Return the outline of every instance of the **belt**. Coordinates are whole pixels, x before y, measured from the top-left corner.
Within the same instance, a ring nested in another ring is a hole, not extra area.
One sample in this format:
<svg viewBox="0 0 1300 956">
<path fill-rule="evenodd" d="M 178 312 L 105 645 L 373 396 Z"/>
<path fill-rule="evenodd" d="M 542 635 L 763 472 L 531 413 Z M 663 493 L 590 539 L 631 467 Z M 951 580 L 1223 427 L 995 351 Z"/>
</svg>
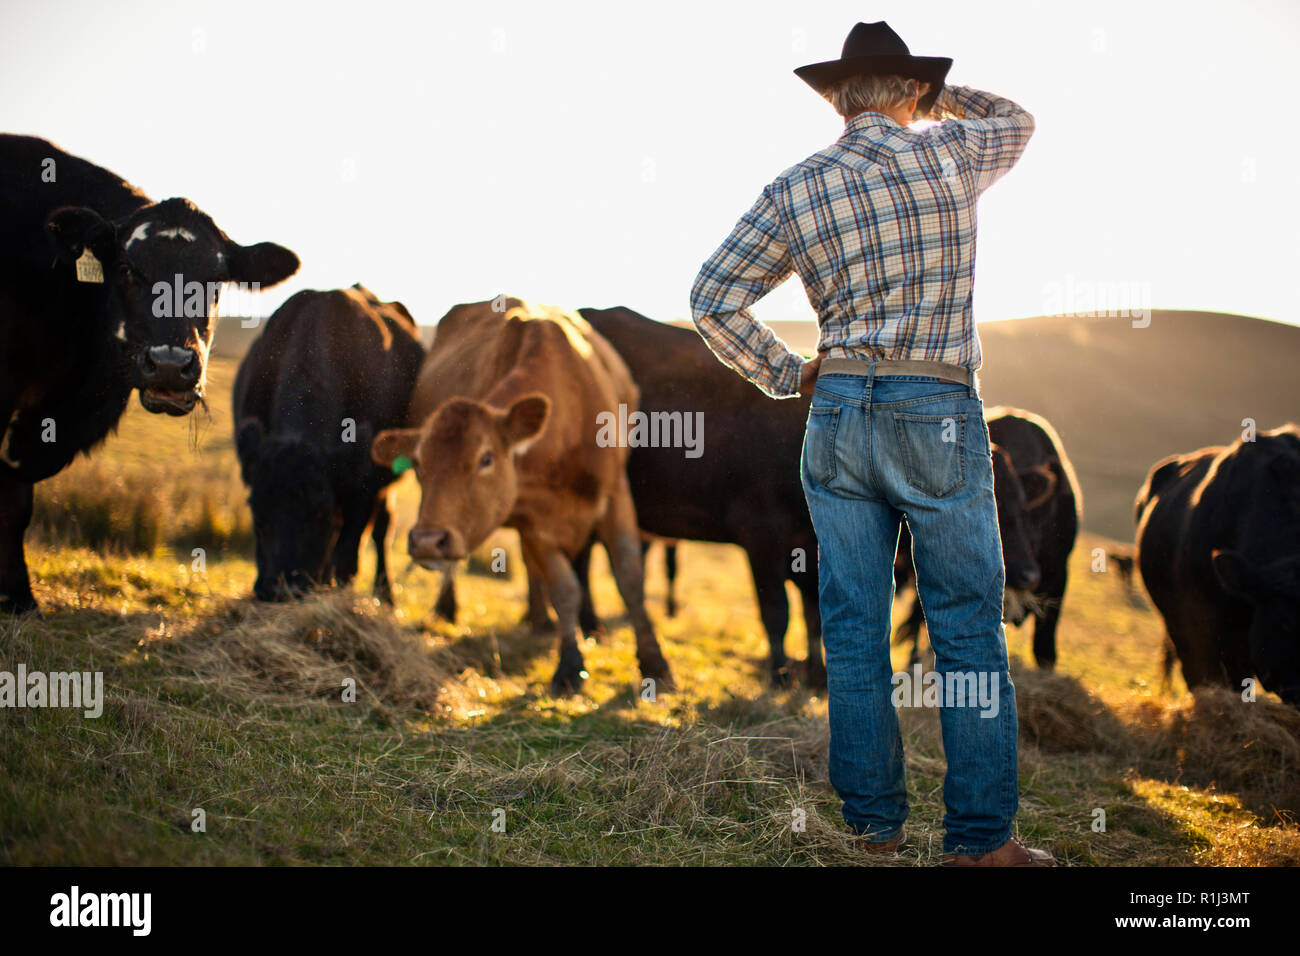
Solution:
<svg viewBox="0 0 1300 956">
<path fill-rule="evenodd" d="M 875 361 L 846 358 L 826 358 L 820 363 L 819 374 L 843 373 L 866 376 L 869 367 L 874 365 L 874 377 L 899 376 L 916 376 L 933 377 L 969 386 L 973 379 L 973 373 L 965 367 L 943 362 L 926 360 L 879 360 Z"/>
</svg>

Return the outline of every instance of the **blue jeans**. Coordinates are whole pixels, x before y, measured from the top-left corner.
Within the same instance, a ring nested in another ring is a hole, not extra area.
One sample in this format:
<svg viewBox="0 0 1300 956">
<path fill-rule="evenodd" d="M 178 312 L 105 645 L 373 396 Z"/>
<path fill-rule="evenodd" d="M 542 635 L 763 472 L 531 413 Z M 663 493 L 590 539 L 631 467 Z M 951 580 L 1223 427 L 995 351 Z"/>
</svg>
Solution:
<svg viewBox="0 0 1300 956">
<path fill-rule="evenodd" d="M 993 488 L 991 451 L 982 402 L 976 388 L 919 376 L 873 377 L 864 361 L 864 375 L 829 373 L 818 378 L 808 419 L 801 464 L 803 486 L 819 544 L 819 591 L 828 683 L 830 780 L 843 802 L 843 816 L 850 828 L 875 840 L 889 840 L 900 832 L 908 811 L 902 743 L 895 705 L 897 683 L 890 660 L 893 566 L 902 518 L 911 530 L 918 589 L 936 659 L 932 675 L 940 690 L 928 700 L 917 690 L 914 700 L 939 706 L 947 770 L 944 781 L 944 852 L 977 854 L 996 850 L 1008 840 L 1017 806 L 1017 718 L 1002 622 L 1004 568 Z"/>
</svg>

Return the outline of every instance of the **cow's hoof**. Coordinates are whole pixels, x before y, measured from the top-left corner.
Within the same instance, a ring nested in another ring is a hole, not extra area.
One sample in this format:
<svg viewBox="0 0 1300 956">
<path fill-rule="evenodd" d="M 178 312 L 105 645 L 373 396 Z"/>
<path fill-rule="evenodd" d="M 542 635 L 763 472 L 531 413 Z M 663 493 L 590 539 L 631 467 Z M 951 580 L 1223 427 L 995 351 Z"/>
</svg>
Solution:
<svg viewBox="0 0 1300 956">
<path fill-rule="evenodd" d="M 436 617 L 449 623 L 455 624 L 458 609 L 455 600 L 449 601 L 440 599 L 436 603 L 433 610 Z"/>
<path fill-rule="evenodd" d="M 13 616 L 29 616 L 38 618 L 42 616 L 39 607 L 34 598 L 29 595 L 24 598 L 13 600 L 7 598 L 0 601 L 0 615 Z"/>
<path fill-rule="evenodd" d="M 394 599 L 391 587 L 385 586 L 375 586 L 373 593 L 374 598 L 381 603 L 390 607 L 394 606 Z"/>
<path fill-rule="evenodd" d="M 581 653 L 576 650 L 564 652 L 551 681 L 551 693 L 555 696 L 566 696 L 579 692 L 588 676 Z"/>
<path fill-rule="evenodd" d="M 571 674 L 562 674 L 558 670 L 552 679 L 550 687 L 551 694 L 556 697 L 565 697 L 579 693 L 585 681 L 585 671 Z"/>
<path fill-rule="evenodd" d="M 807 688 L 815 690 L 825 690 L 827 687 L 827 677 L 824 665 L 819 662 L 808 661 L 805 666 L 805 681 Z"/>
<path fill-rule="evenodd" d="M 676 685 L 667 662 L 662 657 L 640 662 L 640 668 L 642 679 L 648 679 L 653 681 L 655 694 L 672 692 L 676 690 Z"/>
<path fill-rule="evenodd" d="M 598 643 L 603 643 L 606 636 L 606 630 L 599 616 L 589 607 L 580 608 L 578 619 L 578 625 L 583 636 L 594 640 Z"/>
<path fill-rule="evenodd" d="M 1055 658 L 1036 658 L 1037 667 L 1041 670 L 1048 671 L 1054 671 L 1056 663 Z"/>
<path fill-rule="evenodd" d="M 779 689 L 785 689 L 790 687 L 793 681 L 791 670 L 789 663 L 785 662 L 779 666 L 773 665 L 771 669 L 770 678 L 770 683 L 772 687 Z"/>
<path fill-rule="evenodd" d="M 585 602 L 579 609 L 578 618 L 578 627 L 584 636 L 596 637 L 603 636 L 604 631 L 601 619 L 596 613 L 593 606 Z"/>
</svg>

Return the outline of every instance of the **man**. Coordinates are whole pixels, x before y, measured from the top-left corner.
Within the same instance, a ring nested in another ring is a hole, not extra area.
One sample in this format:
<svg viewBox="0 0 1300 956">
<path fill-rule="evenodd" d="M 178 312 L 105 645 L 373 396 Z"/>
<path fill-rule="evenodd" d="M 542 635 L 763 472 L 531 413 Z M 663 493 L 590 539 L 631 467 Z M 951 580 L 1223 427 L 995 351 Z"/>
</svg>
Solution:
<svg viewBox="0 0 1300 956">
<path fill-rule="evenodd" d="M 941 679 L 941 726 L 948 766 L 945 778 L 945 864 L 1053 866 L 1051 853 L 1026 847 L 1010 835 L 1017 806 L 1017 719 L 1002 623 L 1004 568 L 996 516 L 989 440 L 975 373 L 982 360 L 971 308 L 977 197 L 1017 162 L 1035 128 L 1031 115 L 1009 100 L 971 89 L 943 85 L 952 59 L 914 56 L 884 21 L 854 26 L 839 58 L 794 71 L 834 106 L 847 123 L 840 140 L 776 177 L 700 271 L 692 290 L 692 313 L 701 335 L 721 360 L 775 398 L 812 394 L 801 465 L 803 485 L 819 542 L 819 588 L 829 690 L 830 778 L 843 802 L 843 816 L 867 853 L 894 854 L 906 841 L 907 797 L 889 651 L 894 559 L 903 518 L 911 529 L 919 589 Z M 746 309 L 792 273 L 798 272 L 821 323 L 818 357 L 805 362 Z M 921 132 L 906 127 L 925 115 L 944 121 Z"/>
</svg>

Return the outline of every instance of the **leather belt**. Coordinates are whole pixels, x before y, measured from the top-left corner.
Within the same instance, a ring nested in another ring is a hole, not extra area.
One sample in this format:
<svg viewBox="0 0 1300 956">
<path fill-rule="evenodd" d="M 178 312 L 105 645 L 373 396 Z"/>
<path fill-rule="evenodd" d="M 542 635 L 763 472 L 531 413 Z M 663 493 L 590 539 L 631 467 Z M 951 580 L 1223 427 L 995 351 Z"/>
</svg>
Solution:
<svg viewBox="0 0 1300 956">
<path fill-rule="evenodd" d="M 819 374 L 843 373 L 857 375 L 866 375 L 870 366 L 874 365 L 874 377 L 897 376 L 914 376 L 933 377 L 970 387 L 974 374 L 965 367 L 943 362 L 926 360 L 879 360 L 875 361 L 845 358 L 826 358 L 820 363 Z"/>
</svg>

